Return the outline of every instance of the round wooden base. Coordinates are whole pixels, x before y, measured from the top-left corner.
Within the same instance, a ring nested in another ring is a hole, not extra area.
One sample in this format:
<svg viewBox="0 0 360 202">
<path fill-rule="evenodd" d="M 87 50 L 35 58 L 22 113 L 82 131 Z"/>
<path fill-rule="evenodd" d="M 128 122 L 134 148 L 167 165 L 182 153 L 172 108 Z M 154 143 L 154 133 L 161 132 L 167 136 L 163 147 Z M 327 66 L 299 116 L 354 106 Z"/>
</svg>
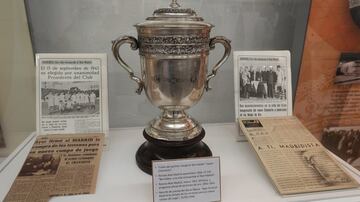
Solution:
<svg viewBox="0 0 360 202">
<path fill-rule="evenodd" d="M 205 157 L 212 156 L 212 152 L 204 142 L 200 141 L 204 138 L 205 134 L 204 128 L 200 134 L 196 137 L 192 139 L 183 141 L 171 141 L 159 140 L 152 137 L 147 134 L 144 129 L 143 135 L 147 141 L 141 145 L 136 154 L 136 160 L 137 164 L 140 169 L 148 174 L 152 175 L 152 160 L 158 160 L 177 159 L 182 158 Z"/>
</svg>

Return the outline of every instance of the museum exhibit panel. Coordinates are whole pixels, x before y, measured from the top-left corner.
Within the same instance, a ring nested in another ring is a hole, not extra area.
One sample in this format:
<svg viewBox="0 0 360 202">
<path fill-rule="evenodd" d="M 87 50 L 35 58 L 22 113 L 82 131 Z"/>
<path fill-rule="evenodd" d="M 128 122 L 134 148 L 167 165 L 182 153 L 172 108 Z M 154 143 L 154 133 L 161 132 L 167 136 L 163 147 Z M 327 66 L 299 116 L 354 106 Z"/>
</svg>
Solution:
<svg viewBox="0 0 360 202">
<path fill-rule="evenodd" d="M 1 42 L 0 107 L 0 201 L 167 201 L 171 202 L 226 201 L 360 201 L 360 173 L 358 164 L 360 149 L 359 109 L 360 54 L 358 49 L 360 37 L 359 18 L 360 0 L 195 0 L 116 0 L 106 1 L 91 0 L 83 1 L 61 0 L 5 0 L 0 3 Z"/>
<path fill-rule="evenodd" d="M 360 88 L 359 84 L 360 78 L 358 63 L 359 59 L 360 41 L 360 31 L 356 16 L 359 4 L 359 1 L 351 1 L 347 2 L 335 1 L 327 6 L 323 6 L 322 1 L 312 1 L 312 5 L 310 13 L 301 66 L 294 107 L 294 113 L 312 133 L 316 137 L 330 150 L 355 167 L 359 168 L 360 166 L 358 159 L 359 155 L 359 142 L 360 106 L 359 97 Z M 336 19 L 336 21 L 327 21 L 329 16 Z"/>
</svg>

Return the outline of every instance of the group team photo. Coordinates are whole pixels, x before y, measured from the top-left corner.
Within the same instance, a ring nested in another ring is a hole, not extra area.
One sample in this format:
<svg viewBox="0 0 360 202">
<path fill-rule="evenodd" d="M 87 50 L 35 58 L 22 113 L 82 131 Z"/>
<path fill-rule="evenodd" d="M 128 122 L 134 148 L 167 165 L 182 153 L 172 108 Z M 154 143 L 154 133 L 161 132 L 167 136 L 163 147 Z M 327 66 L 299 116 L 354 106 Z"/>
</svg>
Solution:
<svg viewBox="0 0 360 202">
<path fill-rule="evenodd" d="M 99 113 L 99 85 L 95 82 L 42 82 L 41 93 L 41 105 L 42 115 L 64 115 L 87 114 L 92 114 Z"/>
</svg>

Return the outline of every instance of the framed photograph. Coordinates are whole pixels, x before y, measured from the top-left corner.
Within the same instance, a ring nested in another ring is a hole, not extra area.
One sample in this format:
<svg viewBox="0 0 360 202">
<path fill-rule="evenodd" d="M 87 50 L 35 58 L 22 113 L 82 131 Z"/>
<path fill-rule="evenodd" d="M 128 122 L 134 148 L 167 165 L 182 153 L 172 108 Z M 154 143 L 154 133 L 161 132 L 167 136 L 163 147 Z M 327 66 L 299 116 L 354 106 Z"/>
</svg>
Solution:
<svg viewBox="0 0 360 202">
<path fill-rule="evenodd" d="M 292 97 L 291 78 L 290 55 L 290 51 L 234 51 L 234 77 L 235 101 L 236 119 L 244 117 L 271 117 L 292 115 Z"/>
<path fill-rule="evenodd" d="M 76 133 L 103 133 L 107 134 L 109 129 L 108 118 L 108 104 L 107 81 L 107 59 L 106 54 L 36 54 L 37 80 L 37 130 L 39 134 L 53 134 Z"/>
</svg>

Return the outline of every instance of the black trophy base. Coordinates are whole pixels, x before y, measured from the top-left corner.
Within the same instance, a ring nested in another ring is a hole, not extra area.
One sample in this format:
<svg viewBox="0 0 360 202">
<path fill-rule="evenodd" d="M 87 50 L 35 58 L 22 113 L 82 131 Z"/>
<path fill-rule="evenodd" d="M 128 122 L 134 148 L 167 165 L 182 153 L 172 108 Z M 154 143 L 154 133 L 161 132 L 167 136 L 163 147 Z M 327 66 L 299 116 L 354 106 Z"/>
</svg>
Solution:
<svg viewBox="0 0 360 202">
<path fill-rule="evenodd" d="M 196 137 L 192 139 L 183 141 L 171 141 L 159 140 L 152 137 L 147 134 L 144 129 L 143 135 L 147 141 L 140 146 L 136 154 L 136 161 L 139 168 L 143 171 L 152 176 L 152 160 L 158 160 L 177 159 L 182 158 L 205 157 L 212 156 L 212 153 L 208 146 L 203 142 L 201 141 L 205 135 L 204 129 L 202 129 L 201 133 Z"/>
</svg>

